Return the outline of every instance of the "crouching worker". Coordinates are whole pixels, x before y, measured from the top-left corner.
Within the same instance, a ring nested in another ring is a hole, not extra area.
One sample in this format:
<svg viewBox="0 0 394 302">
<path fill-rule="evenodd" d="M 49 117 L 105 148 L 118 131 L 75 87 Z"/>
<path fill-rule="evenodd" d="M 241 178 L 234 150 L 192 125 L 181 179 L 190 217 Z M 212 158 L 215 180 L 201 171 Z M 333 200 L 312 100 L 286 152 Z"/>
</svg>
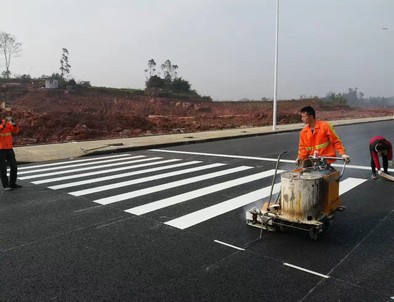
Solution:
<svg viewBox="0 0 394 302">
<path fill-rule="evenodd" d="M 315 115 L 315 111 L 310 105 L 301 109 L 301 118 L 305 126 L 300 132 L 298 156 L 296 160 L 296 165 L 306 167 L 312 163 L 308 160 L 308 156 L 313 156 L 316 154 L 323 157 L 336 157 L 336 151 L 348 164 L 350 161 L 350 157 L 345 153 L 345 149 L 333 126 L 329 122 L 317 120 Z M 328 159 L 326 163 L 331 163 L 336 160 Z"/>
<path fill-rule="evenodd" d="M 19 133 L 19 128 L 11 117 L 7 117 L 1 121 L 0 128 L 0 174 L 2 185 L 5 191 L 9 191 L 16 188 L 20 188 L 21 185 L 16 184 L 17 176 L 17 165 L 15 155 L 13 148 L 13 139 L 11 135 Z M 8 180 L 7 171 L 7 162 L 10 167 L 10 177 Z"/>
<path fill-rule="evenodd" d="M 369 149 L 371 157 L 371 166 L 372 174 L 371 179 L 377 179 L 376 173 L 376 169 L 379 171 L 381 168 L 379 158 L 381 155 L 382 159 L 384 173 L 388 174 L 388 165 L 392 166 L 392 157 L 393 155 L 391 142 L 386 139 L 382 136 L 375 136 L 370 139 L 369 145 Z"/>
</svg>

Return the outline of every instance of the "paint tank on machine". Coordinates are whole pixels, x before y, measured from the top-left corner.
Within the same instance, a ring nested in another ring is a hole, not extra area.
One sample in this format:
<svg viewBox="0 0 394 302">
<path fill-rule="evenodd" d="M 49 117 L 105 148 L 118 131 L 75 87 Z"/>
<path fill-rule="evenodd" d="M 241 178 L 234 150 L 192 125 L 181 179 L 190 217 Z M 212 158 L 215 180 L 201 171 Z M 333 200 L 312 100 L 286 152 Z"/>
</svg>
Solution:
<svg viewBox="0 0 394 302">
<path fill-rule="evenodd" d="M 323 196 L 325 187 L 323 177 L 319 172 L 301 173 L 289 172 L 291 173 L 285 173 L 281 175 L 281 201 L 282 199 L 280 214 L 292 221 L 305 222 L 307 223 L 317 219 L 321 213 L 323 205 Z"/>
</svg>

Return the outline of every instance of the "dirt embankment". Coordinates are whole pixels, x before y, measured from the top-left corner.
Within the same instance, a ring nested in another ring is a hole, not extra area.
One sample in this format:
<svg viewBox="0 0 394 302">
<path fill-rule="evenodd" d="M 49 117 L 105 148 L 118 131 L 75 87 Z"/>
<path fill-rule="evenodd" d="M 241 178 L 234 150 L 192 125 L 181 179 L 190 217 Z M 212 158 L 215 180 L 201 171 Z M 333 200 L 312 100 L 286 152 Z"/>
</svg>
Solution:
<svg viewBox="0 0 394 302">
<path fill-rule="evenodd" d="M 13 99 L 10 103 L 12 110 L 12 115 L 21 127 L 21 133 L 15 137 L 15 145 L 37 144 L 100 139 L 130 137 L 147 135 L 202 131 L 233 128 L 266 126 L 272 124 L 272 102 L 255 101 L 245 102 L 195 102 L 143 96 L 118 96 L 87 91 L 80 93 L 64 93 L 64 91 L 39 90 L 27 92 Z M 312 105 L 316 110 L 318 119 L 331 120 L 392 115 L 392 109 L 353 109 L 346 107 L 331 107 L 314 100 L 303 100 L 299 101 L 278 101 L 277 118 L 277 124 L 300 123 L 299 111 L 303 106 Z"/>
</svg>

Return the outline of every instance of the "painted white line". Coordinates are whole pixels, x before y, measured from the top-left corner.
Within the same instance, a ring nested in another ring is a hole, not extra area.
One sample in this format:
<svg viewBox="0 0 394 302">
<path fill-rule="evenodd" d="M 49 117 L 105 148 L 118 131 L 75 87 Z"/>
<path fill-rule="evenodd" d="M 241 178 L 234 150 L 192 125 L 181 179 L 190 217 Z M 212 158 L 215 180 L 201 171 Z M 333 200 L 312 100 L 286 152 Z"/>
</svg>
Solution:
<svg viewBox="0 0 394 302">
<path fill-rule="evenodd" d="M 108 197 L 96 200 L 94 202 L 102 204 L 107 204 L 130 199 L 140 196 L 149 194 L 189 184 L 205 180 L 238 172 L 249 169 L 252 167 L 243 166 L 233 168 L 203 175 L 194 177 L 172 182 L 143 189 L 126 193 Z"/>
<path fill-rule="evenodd" d="M 185 229 L 194 225 L 236 209 L 255 202 L 260 200 L 269 196 L 271 188 L 271 186 L 269 186 L 240 196 L 220 203 L 197 211 L 191 213 L 169 221 L 164 223 L 166 224 L 180 229 Z M 280 184 L 275 184 L 273 190 L 273 194 L 279 193 L 280 188 Z"/>
<path fill-rule="evenodd" d="M 61 162 L 52 163 L 46 164 L 35 165 L 29 166 L 24 166 L 18 167 L 18 171 L 23 170 L 33 169 L 38 168 L 55 166 L 64 165 L 68 165 L 76 163 L 93 161 L 96 160 L 101 159 L 99 160 L 105 159 L 123 157 L 129 156 L 132 154 L 121 154 L 119 155 L 114 155 L 102 157 L 97 157 L 85 159 L 78 159 Z"/>
<path fill-rule="evenodd" d="M 202 162 L 198 162 L 194 161 L 196 162 L 185 162 L 177 164 L 170 165 L 153 168 L 135 171 L 124 173 L 113 175 L 106 176 L 102 177 L 69 183 L 58 185 L 52 186 L 48 188 L 55 190 L 67 188 L 77 186 L 105 181 L 119 178 L 133 176 L 147 173 L 159 171 L 168 169 L 177 168 L 185 166 L 192 165 L 197 163 L 201 163 Z"/>
<path fill-rule="evenodd" d="M 302 271 L 312 274 L 325 278 L 330 278 L 330 276 L 318 273 L 317 272 L 302 268 L 302 267 L 297 266 L 287 263 L 283 263 L 283 265 L 296 269 Z"/>
<path fill-rule="evenodd" d="M 339 187 L 339 195 L 341 195 L 363 183 L 367 180 L 366 179 L 354 178 L 348 178 L 340 182 Z"/>
<path fill-rule="evenodd" d="M 67 168 L 81 167 L 84 166 L 91 166 L 96 164 L 113 162 L 124 161 L 127 159 L 135 159 L 140 158 L 145 156 L 134 156 L 132 157 L 125 157 L 112 159 L 95 161 L 86 163 L 80 163 L 68 165 L 67 167 L 62 166 L 60 167 L 55 167 L 40 169 L 31 171 L 24 171 L 19 173 L 17 173 L 22 175 L 25 174 L 37 173 L 49 171 L 59 170 Z"/>
<path fill-rule="evenodd" d="M 209 153 L 191 152 L 185 151 L 167 150 L 155 149 L 151 149 L 147 151 L 158 152 L 173 153 L 184 154 L 188 154 L 204 156 L 220 157 L 229 158 L 249 159 L 254 160 L 265 161 L 276 162 L 278 158 L 271 158 L 255 157 L 247 156 L 231 155 L 221 154 Z M 369 170 L 371 169 L 370 166 L 347 165 L 346 165 L 346 169 L 350 169 Z M 280 159 L 280 162 L 287 163 L 294 163 L 294 160 Z M 343 165 L 337 164 L 332 164 L 332 166 L 337 167 L 343 167 Z M 387 170 L 394 173 L 394 169 L 389 169 Z"/>
<path fill-rule="evenodd" d="M 182 159 L 173 159 L 160 161 L 156 161 L 147 163 L 146 162 L 154 160 L 162 159 L 162 157 L 153 157 L 139 160 L 129 161 L 124 162 L 123 164 L 132 164 L 139 163 L 143 162 L 143 164 L 131 165 L 127 165 L 127 166 L 110 169 L 96 171 L 76 174 L 72 175 L 64 176 L 53 178 L 45 179 L 36 181 L 32 181 L 33 184 L 41 184 L 55 182 L 62 181 L 90 176 L 116 172 L 127 170 L 130 170 L 138 168 L 161 164 L 168 163 L 176 161 L 180 161 Z"/>
<path fill-rule="evenodd" d="M 246 250 L 245 249 L 229 244 L 216 240 L 213 241 L 215 242 L 229 247 L 242 251 Z"/>
<path fill-rule="evenodd" d="M 158 152 L 172 153 L 187 154 L 205 156 L 211 156 L 218 157 L 231 158 L 248 159 L 264 161 L 271 161 L 276 162 L 277 158 L 274 159 L 270 158 L 255 157 L 247 156 L 230 155 L 222 154 L 207 153 L 193 152 L 182 151 L 158 149 L 151 149 L 147 151 L 151 151 Z M 288 160 L 282 159 L 279 161 L 284 162 L 293 163 L 296 161 L 294 160 Z"/>
<path fill-rule="evenodd" d="M 271 186 L 258 190 L 249 193 L 223 202 L 180 217 L 169 221 L 164 223 L 180 229 L 185 229 L 200 223 L 207 220 L 223 214 L 238 208 L 257 201 L 269 196 L 269 193 Z M 341 182 L 342 188 L 340 194 L 342 194 L 350 190 L 356 186 L 363 183 L 366 179 L 349 178 L 348 181 Z M 273 194 L 279 193 L 280 189 L 280 183 L 274 185 Z"/>
<path fill-rule="evenodd" d="M 136 161 L 132 160 L 134 161 L 125 161 L 116 163 L 112 163 L 94 166 L 85 167 L 81 168 L 52 172 L 40 174 L 35 174 L 27 176 L 18 177 L 18 179 L 24 180 L 44 177 L 57 175 L 62 174 L 68 174 L 89 170 L 95 170 L 103 168 L 118 166 L 124 165 L 129 163 L 133 163 Z M 159 160 L 160 157 L 155 158 Z"/>
<path fill-rule="evenodd" d="M 262 172 L 236 179 L 220 183 L 192 191 L 167 198 L 159 200 L 146 204 L 125 210 L 125 212 L 132 213 L 130 214 L 140 215 L 144 214 L 180 203 L 203 196 L 229 188 L 251 182 L 260 179 L 271 176 L 275 173 L 275 170 L 271 170 Z M 284 170 L 278 170 L 278 173 L 282 173 Z"/>
<path fill-rule="evenodd" d="M 213 168 L 225 165 L 223 164 L 218 163 L 212 164 L 181 170 L 152 176 L 121 182 L 102 186 L 71 192 L 70 194 L 76 196 L 81 196 L 104 191 L 118 188 L 128 186 L 145 182 L 152 181 L 169 177 L 199 171 Z"/>
</svg>

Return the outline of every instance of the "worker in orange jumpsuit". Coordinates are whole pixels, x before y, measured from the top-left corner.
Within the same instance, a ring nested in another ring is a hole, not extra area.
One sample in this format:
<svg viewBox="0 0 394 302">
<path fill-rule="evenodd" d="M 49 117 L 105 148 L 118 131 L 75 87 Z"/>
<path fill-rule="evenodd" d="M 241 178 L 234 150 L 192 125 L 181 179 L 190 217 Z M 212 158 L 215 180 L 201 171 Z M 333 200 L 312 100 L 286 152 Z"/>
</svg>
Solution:
<svg viewBox="0 0 394 302">
<path fill-rule="evenodd" d="M 336 151 L 348 164 L 350 161 L 350 157 L 345 153 L 345 149 L 333 126 L 328 122 L 317 120 L 315 116 L 315 110 L 310 106 L 300 109 L 302 120 L 306 126 L 300 132 L 298 156 L 296 162 L 297 166 L 300 166 L 304 161 L 308 159 L 308 156 L 319 156 L 336 157 Z M 336 160 L 328 159 L 326 163 L 331 163 Z"/>
<path fill-rule="evenodd" d="M 21 187 L 22 185 L 16 184 L 17 176 L 17 165 L 15 155 L 13 148 L 13 142 L 12 135 L 19 133 L 19 128 L 11 117 L 6 117 L 8 118 L 2 120 L 0 126 L 0 174 L 2 185 L 5 191 L 7 191 Z M 10 177 L 8 180 L 7 171 L 7 162 L 10 167 Z"/>
</svg>

